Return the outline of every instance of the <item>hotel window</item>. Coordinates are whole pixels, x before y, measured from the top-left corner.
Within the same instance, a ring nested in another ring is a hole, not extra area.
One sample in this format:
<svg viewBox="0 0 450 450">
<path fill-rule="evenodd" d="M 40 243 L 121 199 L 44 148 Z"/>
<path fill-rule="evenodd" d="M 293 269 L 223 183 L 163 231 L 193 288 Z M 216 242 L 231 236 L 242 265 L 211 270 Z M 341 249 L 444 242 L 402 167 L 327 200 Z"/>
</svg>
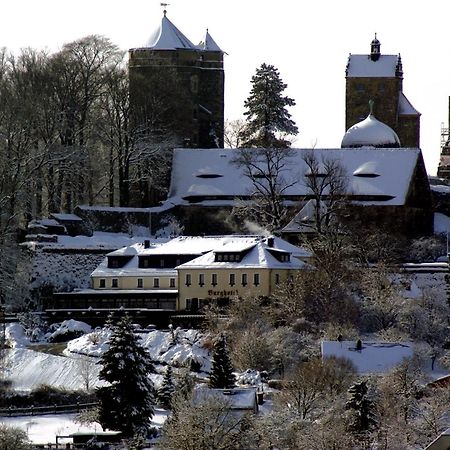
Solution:
<svg viewBox="0 0 450 450">
<path fill-rule="evenodd" d="M 236 274 L 233 273 L 229 274 L 229 284 L 232 286 L 236 285 L 235 284 L 235 275 Z"/>
<path fill-rule="evenodd" d="M 160 259 L 160 267 L 163 268 L 164 266 L 164 259 Z"/>
<path fill-rule="evenodd" d="M 191 284 L 191 274 L 186 274 L 185 277 L 185 282 L 186 286 L 190 286 Z"/>
<path fill-rule="evenodd" d="M 118 288 L 118 280 L 117 278 L 113 278 L 111 281 L 111 287 L 114 288 Z"/>
<path fill-rule="evenodd" d="M 212 286 L 216 286 L 217 284 L 217 274 L 212 274 L 211 278 L 211 282 Z"/>
<path fill-rule="evenodd" d="M 160 287 L 159 278 L 154 278 L 153 281 L 153 286 L 154 288 L 158 288 Z"/>
<path fill-rule="evenodd" d="M 246 286 L 248 282 L 247 275 L 248 274 L 243 273 L 245 274 L 242 274 L 241 280 L 241 284 L 244 286 Z"/>
<path fill-rule="evenodd" d="M 99 288 L 106 288 L 106 280 L 104 279 L 99 279 Z"/>
<path fill-rule="evenodd" d="M 170 278 L 170 288 L 175 288 L 175 278 Z"/>
<path fill-rule="evenodd" d="M 142 264 L 143 268 L 148 268 L 149 266 L 149 260 L 146 258 L 145 257 L 142 261 Z"/>
<path fill-rule="evenodd" d="M 177 266 L 181 265 L 181 260 L 182 259 L 178 258 L 176 260 L 175 266 Z"/>
<path fill-rule="evenodd" d="M 258 273 L 255 273 L 254 276 L 254 285 L 257 286 L 260 284 L 260 277 Z"/>
<path fill-rule="evenodd" d="M 199 284 L 201 287 L 204 286 L 205 282 L 204 278 L 204 274 L 199 274 Z"/>
<path fill-rule="evenodd" d="M 277 284 L 277 286 L 280 282 L 280 276 L 277 272 L 275 275 L 275 284 Z"/>
<path fill-rule="evenodd" d="M 143 280 L 142 278 L 138 278 L 137 281 L 137 287 L 139 288 L 143 288 Z"/>
</svg>

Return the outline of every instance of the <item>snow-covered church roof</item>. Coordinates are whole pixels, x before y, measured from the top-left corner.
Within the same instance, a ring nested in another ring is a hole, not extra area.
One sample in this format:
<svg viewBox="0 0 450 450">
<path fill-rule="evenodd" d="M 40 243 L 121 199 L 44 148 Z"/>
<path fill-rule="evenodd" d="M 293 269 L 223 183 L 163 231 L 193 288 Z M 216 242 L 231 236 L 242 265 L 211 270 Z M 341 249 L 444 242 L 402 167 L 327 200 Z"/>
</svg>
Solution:
<svg viewBox="0 0 450 450">
<path fill-rule="evenodd" d="M 292 149 L 287 159 L 283 177 L 292 185 L 283 192 L 284 198 L 296 200 L 300 197 L 307 200 L 311 193 L 305 182 L 305 175 L 308 169 L 303 157 L 312 152 L 319 161 L 333 160 L 340 162 L 348 177 L 348 191 L 354 202 L 366 205 L 404 205 L 409 191 L 415 169 L 421 157 L 420 149 L 362 147 L 358 148 L 324 149 Z M 254 188 L 250 179 L 245 176 L 243 168 L 236 165 L 232 162 L 238 155 L 239 149 L 189 149 L 181 148 L 174 151 L 171 184 L 167 204 L 176 205 L 233 206 L 236 198 L 250 199 Z M 374 173 L 367 173 L 371 168 Z"/>
<path fill-rule="evenodd" d="M 398 74 L 399 68 L 401 71 L 401 59 L 399 55 L 380 55 L 378 60 L 372 60 L 369 55 L 362 55 L 350 54 L 349 56 L 346 73 L 347 77 L 354 78 L 379 77 L 394 77 Z"/>
<path fill-rule="evenodd" d="M 343 138 L 341 145 L 342 148 L 351 148 L 368 146 L 375 147 L 400 147 L 400 140 L 394 130 L 382 122 L 376 119 L 374 115 L 370 113 L 367 118 L 349 128 Z"/>
</svg>

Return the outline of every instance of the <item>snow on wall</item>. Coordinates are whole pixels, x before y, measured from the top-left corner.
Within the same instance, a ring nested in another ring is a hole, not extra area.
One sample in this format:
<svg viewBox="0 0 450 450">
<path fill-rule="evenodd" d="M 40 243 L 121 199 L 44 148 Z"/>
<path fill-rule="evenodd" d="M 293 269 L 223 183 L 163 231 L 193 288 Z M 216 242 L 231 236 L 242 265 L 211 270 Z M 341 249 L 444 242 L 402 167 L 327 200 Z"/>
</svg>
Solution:
<svg viewBox="0 0 450 450">
<path fill-rule="evenodd" d="M 90 287 L 90 274 L 100 263 L 104 259 L 107 249 L 104 253 L 83 253 L 67 252 L 63 251 L 59 252 L 47 252 L 40 249 L 31 254 L 29 258 L 30 282 L 30 287 L 35 289 L 47 285 L 53 285 L 55 291 L 69 291 L 77 288 L 81 289 Z"/>
</svg>

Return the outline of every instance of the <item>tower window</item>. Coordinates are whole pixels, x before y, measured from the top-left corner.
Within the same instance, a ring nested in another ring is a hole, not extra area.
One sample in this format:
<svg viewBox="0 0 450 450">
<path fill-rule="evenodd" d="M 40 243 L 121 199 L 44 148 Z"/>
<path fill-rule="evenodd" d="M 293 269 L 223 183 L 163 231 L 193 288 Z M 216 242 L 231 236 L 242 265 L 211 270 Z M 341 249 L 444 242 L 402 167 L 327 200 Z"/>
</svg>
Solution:
<svg viewBox="0 0 450 450">
<path fill-rule="evenodd" d="M 159 278 L 154 278 L 153 281 L 153 286 L 154 288 L 158 288 L 160 287 Z"/>
<path fill-rule="evenodd" d="M 185 282 L 186 286 L 190 286 L 191 284 L 191 274 L 186 274 L 185 278 Z"/>
<path fill-rule="evenodd" d="M 106 288 L 106 280 L 104 279 L 100 279 L 99 282 L 99 288 Z"/>
<path fill-rule="evenodd" d="M 254 276 L 254 285 L 257 286 L 260 284 L 260 277 L 258 273 L 255 273 Z"/>
<path fill-rule="evenodd" d="M 170 278 L 170 288 L 175 288 L 175 278 Z"/>
<path fill-rule="evenodd" d="M 137 281 L 137 287 L 139 288 L 143 288 L 143 280 L 142 278 L 138 278 Z"/>
<path fill-rule="evenodd" d="M 118 288 L 118 280 L 117 278 L 113 278 L 111 281 L 111 284 L 112 288 Z"/>
</svg>

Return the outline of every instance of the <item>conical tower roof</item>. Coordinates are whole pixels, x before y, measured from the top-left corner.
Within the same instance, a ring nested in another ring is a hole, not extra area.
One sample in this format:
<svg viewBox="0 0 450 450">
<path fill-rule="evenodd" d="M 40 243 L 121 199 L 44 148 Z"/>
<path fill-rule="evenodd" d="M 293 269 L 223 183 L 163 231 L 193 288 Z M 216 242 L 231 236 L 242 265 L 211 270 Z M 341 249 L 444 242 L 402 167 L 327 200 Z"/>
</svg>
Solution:
<svg viewBox="0 0 450 450">
<path fill-rule="evenodd" d="M 198 48 L 167 18 L 165 12 L 160 26 L 154 33 L 147 42 L 146 47 L 158 50 L 194 49 Z"/>
<path fill-rule="evenodd" d="M 204 38 L 197 47 L 201 50 L 208 51 L 212 51 L 224 53 L 214 40 L 209 33 L 208 29 L 207 28 L 206 33 Z"/>
</svg>

